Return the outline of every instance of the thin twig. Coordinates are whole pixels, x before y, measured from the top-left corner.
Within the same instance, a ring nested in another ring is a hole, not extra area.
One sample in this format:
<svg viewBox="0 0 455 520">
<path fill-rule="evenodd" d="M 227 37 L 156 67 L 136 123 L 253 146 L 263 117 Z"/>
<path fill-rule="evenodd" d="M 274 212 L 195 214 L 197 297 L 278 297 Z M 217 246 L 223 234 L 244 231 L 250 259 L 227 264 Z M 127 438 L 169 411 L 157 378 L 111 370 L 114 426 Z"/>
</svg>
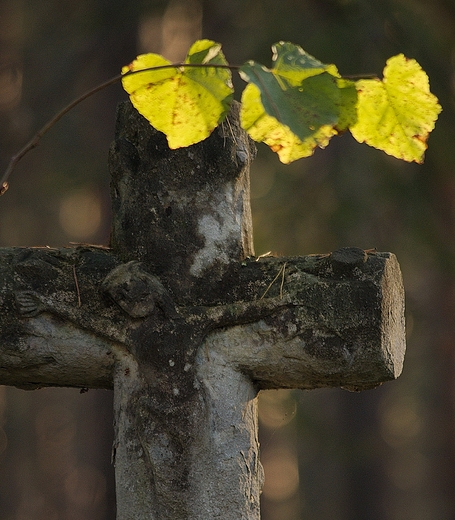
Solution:
<svg viewBox="0 0 455 520">
<path fill-rule="evenodd" d="M 8 189 L 9 185 L 8 181 L 11 174 L 17 164 L 27 153 L 38 145 L 41 138 L 67 113 L 77 105 L 89 97 L 109 86 L 116 83 L 125 77 L 141 73 L 171 68 L 214 68 L 234 70 L 238 70 L 242 67 L 239 65 L 219 64 L 205 63 L 175 63 L 151 67 L 138 70 L 130 70 L 123 74 L 119 74 L 91 89 L 80 96 L 67 105 L 42 127 L 22 149 L 12 157 L 0 181 L 0 196 L 4 194 Z M 373 78 L 378 76 L 368 74 L 364 75 L 360 75 L 342 76 L 345 78 Z M 269 101 L 279 120 L 278 108 L 270 97 Z M 259 83 L 262 83 L 262 78 L 254 72 Z M 267 89 L 264 88 L 264 95 L 268 95 Z"/>
<path fill-rule="evenodd" d="M 81 299 L 80 292 L 77 275 L 75 265 L 73 265 L 73 275 L 75 283 L 77 295 L 78 306 L 80 309 L 81 305 Z"/>
<path fill-rule="evenodd" d="M 111 249 L 109 246 L 103 245 L 93 244 L 82 242 L 74 242 L 70 241 L 69 243 L 71 246 L 84 247 L 88 247 L 98 249 L 106 250 L 110 250 Z"/>
<path fill-rule="evenodd" d="M 208 64 L 184 63 L 176 63 L 125 72 L 125 74 L 119 74 L 91 89 L 80 96 L 67 105 L 46 123 L 19 152 L 12 157 L 4 174 L 0 181 L 0 196 L 6 192 L 9 186 L 8 181 L 9 177 L 19 161 L 30 151 L 38 145 L 41 138 L 67 113 L 80 103 L 89 97 L 109 86 L 116 83 L 126 76 L 163 69 L 189 67 L 198 68 L 202 67 L 221 68 L 225 69 L 236 70 L 241 67 L 237 65 Z"/>
<path fill-rule="evenodd" d="M 286 264 L 287 263 L 283 264 L 275 277 L 266 289 L 260 298 L 261 299 L 263 299 L 274 283 L 279 277 L 283 270 L 283 277 L 284 275 L 284 269 L 286 265 Z M 280 296 L 282 299 L 281 287 L 280 289 Z"/>
<path fill-rule="evenodd" d="M 282 270 L 282 278 L 280 286 L 280 299 L 284 298 L 283 297 L 283 289 L 285 277 L 285 270 L 287 262 L 286 261 L 283 265 Z"/>
<path fill-rule="evenodd" d="M 44 246 L 27 246 L 28 248 L 35 249 L 45 249 L 50 250 L 57 251 L 60 249 L 46 245 Z"/>
<path fill-rule="evenodd" d="M 378 75 L 374 73 L 367 73 L 363 74 L 358 74 L 344 75 L 340 76 L 344 79 L 354 80 L 371 79 L 379 79 Z"/>
<path fill-rule="evenodd" d="M 119 81 L 123 76 L 120 74 L 101 84 L 88 91 L 70 103 L 59 112 L 40 129 L 33 137 L 17 154 L 12 157 L 6 170 L 0 182 L 0 196 L 8 189 L 8 179 L 17 164 L 27 153 L 38 145 L 41 138 L 67 113 L 78 104 L 92 95 L 109 86 Z"/>
<path fill-rule="evenodd" d="M 226 123 L 228 127 L 232 138 L 234 143 L 237 145 L 238 145 L 238 143 L 231 124 L 229 120 L 229 117 L 227 117 L 223 120 L 222 125 L 223 126 L 226 121 Z M 227 133 L 223 132 L 224 136 L 223 137 L 223 146 L 225 146 L 226 138 L 226 134 Z"/>
<path fill-rule="evenodd" d="M 265 253 L 260 255 L 256 258 L 256 261 L 259 261 L 260 259 L 268 257 L 273 256 L 272 251 L 269 251 Z"/>
</svg>

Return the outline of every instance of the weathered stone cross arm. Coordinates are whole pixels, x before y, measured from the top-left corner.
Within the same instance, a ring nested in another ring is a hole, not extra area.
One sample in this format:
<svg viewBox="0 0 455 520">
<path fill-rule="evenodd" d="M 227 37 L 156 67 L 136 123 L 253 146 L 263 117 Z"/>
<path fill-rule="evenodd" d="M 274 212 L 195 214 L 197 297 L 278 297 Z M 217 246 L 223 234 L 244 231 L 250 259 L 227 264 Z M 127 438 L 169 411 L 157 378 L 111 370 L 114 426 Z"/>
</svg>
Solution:
<svg viewBox="0 0 455 520">
<path fill-rule="evenodd" d="M 255 258 L 253 254 L 249 190 L 249 163 L 254 153 L 251 143 L 239 127 L 236 106 L 227 121 L 204 142 L 186 149 L 170 151 L 163 138 L 127 103 L 119 108 L 116 137 L 110 156 L 113 208 L 111 248 L 84 246 L 73 248 L 0 248 L 0 383 L 28 388 L 51 385 L 114 389 L 115 429 L 114 459 L 116 468 L 118 520 L 165 519 L 258 519 L 262 471 L 258 458 L 256 397 L 260 389 L 340 386 L 355 390 L 368 389 L 400 375 L 404 354 L 404 295 L 399 266 L 394 255 L 346 247 L 331 254 L 292 258 Z"/>
<path fill-rule="evenodd" d="M 403 308 L 395 303 L 403 299 L 399 268 L 394 255 L 387 253 L 367 253 L 357 248 L 346 248 L 330 254 L 295 258 L 248 259 L 228 267 L 219 287 L 229 286 L 229 293 L 222 291 L 218 299 L 203 306 L 176 307 L 177 316 L 184 316 L 198 324 L 203 318 L 206 352 L 213 350 L 250 377 L 261 388 L 312 388 L 326 386 L 341 386 L 355 390 L 370 388 L 400 375 L 403 359 Z M 126 335 L 132 319 L 108 295 L 102 286 L 106 277 L 122 264 L 110 251 L 85 246 L 72 249 L 22 248 L 0 249 L 0 335 L 0 383 L 26 388 L 46 386 L 69 386 L 112 389 L 117 358 L 130 343 Z"/>
</svg>

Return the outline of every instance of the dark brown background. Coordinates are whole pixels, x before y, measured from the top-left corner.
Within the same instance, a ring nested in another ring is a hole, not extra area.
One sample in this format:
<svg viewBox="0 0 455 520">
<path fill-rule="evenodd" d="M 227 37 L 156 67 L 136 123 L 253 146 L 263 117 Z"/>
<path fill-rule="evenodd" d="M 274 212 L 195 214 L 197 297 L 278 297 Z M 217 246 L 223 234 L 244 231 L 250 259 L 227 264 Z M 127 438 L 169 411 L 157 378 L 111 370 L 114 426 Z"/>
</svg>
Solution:
<svg viewBox="0 0 455 520">
<path fill-rule="evenodd" d="M 327 149 L 285 168 L 262 144 L 251 175 L 256 254 L 272 251 L 284 255 L 326 252 L 349 245 L 395 252 L 401 262 L 407 293 L 408 352 L 403 377 L 376 390 L 354 395 L 338 389 L 307 392 L 271 392 L 263 395 L 260 406 L 262 457 L 266 473 L 263 506 L 263 520 L 443 520 L 455 518 L 454 402 L 455 342 L 455 129 L 454 106 L 455 80 L 455 5 L 453 0 L 231 0 L 120 1 L 116 0 L 0 0 L 0 168 L 59 109 L 84 91 L 114 75 L 140 52 L 158 52 L 173 60 L 182 58 L 192 41 L 203 36 L 221 42 L 228 61 L 239 64 L 250 58 L 270 64 L 270 45 L 279 40 L 293 41 L 324 62 L 335 62 L 342 74 L 381 73 L 387 58 L 400 52 L 417 59 L 430 76 L 432 90 L 444 105 L 423 166 L 406 164 L 356 142 L 348 135 L 333 139 Z M 113 472 L 110 463 L 112 393 L 105 391 L 80 392 L 72 389 L 46 389 L 29 393 L 11 388 L 0 388 L 0 520 L 114 520 Z M 118 84 L 88 100 L 65 117 L 22 162 L 12 176 L 10 191 L 0 199 L 0 246 L 27 245 L 63 246 L 71 242 L 107 243 L 109 232 L 107 149 L 113 137 L 116 103 L 126 97 Z"/>
</svg>

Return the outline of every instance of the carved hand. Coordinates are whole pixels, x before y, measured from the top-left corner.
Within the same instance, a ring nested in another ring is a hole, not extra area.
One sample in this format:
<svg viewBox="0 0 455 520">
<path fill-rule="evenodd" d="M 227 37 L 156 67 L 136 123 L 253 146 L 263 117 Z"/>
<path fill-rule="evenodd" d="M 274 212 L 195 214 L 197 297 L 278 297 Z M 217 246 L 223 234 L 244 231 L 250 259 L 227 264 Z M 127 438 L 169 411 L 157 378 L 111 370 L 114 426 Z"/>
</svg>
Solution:
<svg viewBox="0 0 455 520">
<path fill-rule="evenodd" d="M 38 315 L 45 310 L 45 306 L 40 297 L 36 292 L 32 291 L 21 291 L 15 293 L 15 298 L 16 304 L 19 314 L 25 317 L 29 318 L 34 317 Z"/>
</svg>

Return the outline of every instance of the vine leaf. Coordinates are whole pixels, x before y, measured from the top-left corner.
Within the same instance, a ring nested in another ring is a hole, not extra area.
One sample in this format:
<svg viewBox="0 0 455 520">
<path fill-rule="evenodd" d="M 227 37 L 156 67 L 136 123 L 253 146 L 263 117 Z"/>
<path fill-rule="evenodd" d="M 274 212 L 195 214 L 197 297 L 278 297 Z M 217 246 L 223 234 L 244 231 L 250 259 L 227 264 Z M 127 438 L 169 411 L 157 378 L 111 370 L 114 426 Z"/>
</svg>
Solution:
<svg viewBox="0 0 455 520">
<path fill-rule="evenodd" d="M 228 65 L 221 50 L 221 45 L 210 40 L 198 40 L 191 46 L 184 64 L 195 65 L 186 67 L 173 66 L 168 60 L 157 54 L 146 54 L 138 56 L 131 64 L 122 68 L 122 83 L 136 109 L 158 130 L 166 134 L 170 149 L 189 146 L 206 139 L 226 115 L 233 97 L 233 91 L 230 69 L 211 67 L 209 65 Z M 159 66 L 159 68 L 138 73 L 134 72 Z"/>
<path fill-rule="evenodd" d="M 158 130 L 165 134 L 170 148 L 186 147 L 204 140 L 225 119 L 233 98 L 231 70 L 236 70 L 248 84 L 242 93 L 241 124 L 254 140 L 268 144 L 277 153 L 284 164 L 312 154 L 317 146 L 324 148 L 333 136 L 349 129 L 357 141 L 366 143 L 398 158 L 408 161 L 423 162 L 428 137 L 442 108 L 430 90 L 428 77 L 417 62 L 400 54 L 389 59 L 384 70 L 384 79 L 365 79 L 354 82 L 340 76 L 335 65 L 322 63 L 293 43 L 279 42 L 273 46 L 273 68 L 269 69 L 251 60 L 240 67 L 228 64 L 221 50 L 221 45 L 210 40 L 198 40 L 192 45 L 184 62 L 175 64 L 156 54 L 144 54 L 122 69 L 122 73 L 91 89 L 72 101 L 47 122 L 11 159 L 0 181 L 0 196 L 7 191 L 9 177 L 17 164 L 65 114 L 85 99 L 120 80 L 130 96 L 133 106 Z"/>
<path fill-rule="evenodd" d="M 402 53 L 389 59 L 383 73 L 383 81 L 377 80 L 360 80 L 355 83 L 358 92 L 357 115 L 357 121 L 350 129 L 351 133 L 358 142 L 363 142 L 397 158 L 410 162 L 422 163 L 429 133 L 433 130 L 437 118 L 442 109 L 436 97 L 430 92 L 428 76 L 414 59 L 408 59 Z"/>
<path fill-rule="evenodd" d="M 281 42 L 272 46 L 274 67 L 270 69 L 250 60 L 240 68 L 240 75 L 248 84 L 242 95 L 241 124 L 254 140 L 268 144 L 278 154 L 282 163 L 288 163 L 303 157 L 312 155 L 317 146 L 324 148 L 332 136 L 346 129 L 355 119 L 355 106 L 356 94 L 353 83 L 340 78 L 335 65 L 325 65 L 308 54 L 299 46 L 286 42 Z"/>
<path fill-rule="evenodd" d="M 312 130 L 308 129 L 308 134 L 305 138 L 301 139 L 286 125 L 281 123 L 279 119 L 267 114 L 262 103 L 260 90 L 255 84 L 249 84 L 244 90 L 242 96 L 241 121 L 242 126 L 255 141 L 266 143 L 273 151 L 277 153 L 281 161 L 285 164 L 313 154 L 314 148 L 319 145 L 322 149 L 327 145 L 331 137 L 337 133 L 332 125 L 327 125 L 321 126 Z"/>
</svg>

